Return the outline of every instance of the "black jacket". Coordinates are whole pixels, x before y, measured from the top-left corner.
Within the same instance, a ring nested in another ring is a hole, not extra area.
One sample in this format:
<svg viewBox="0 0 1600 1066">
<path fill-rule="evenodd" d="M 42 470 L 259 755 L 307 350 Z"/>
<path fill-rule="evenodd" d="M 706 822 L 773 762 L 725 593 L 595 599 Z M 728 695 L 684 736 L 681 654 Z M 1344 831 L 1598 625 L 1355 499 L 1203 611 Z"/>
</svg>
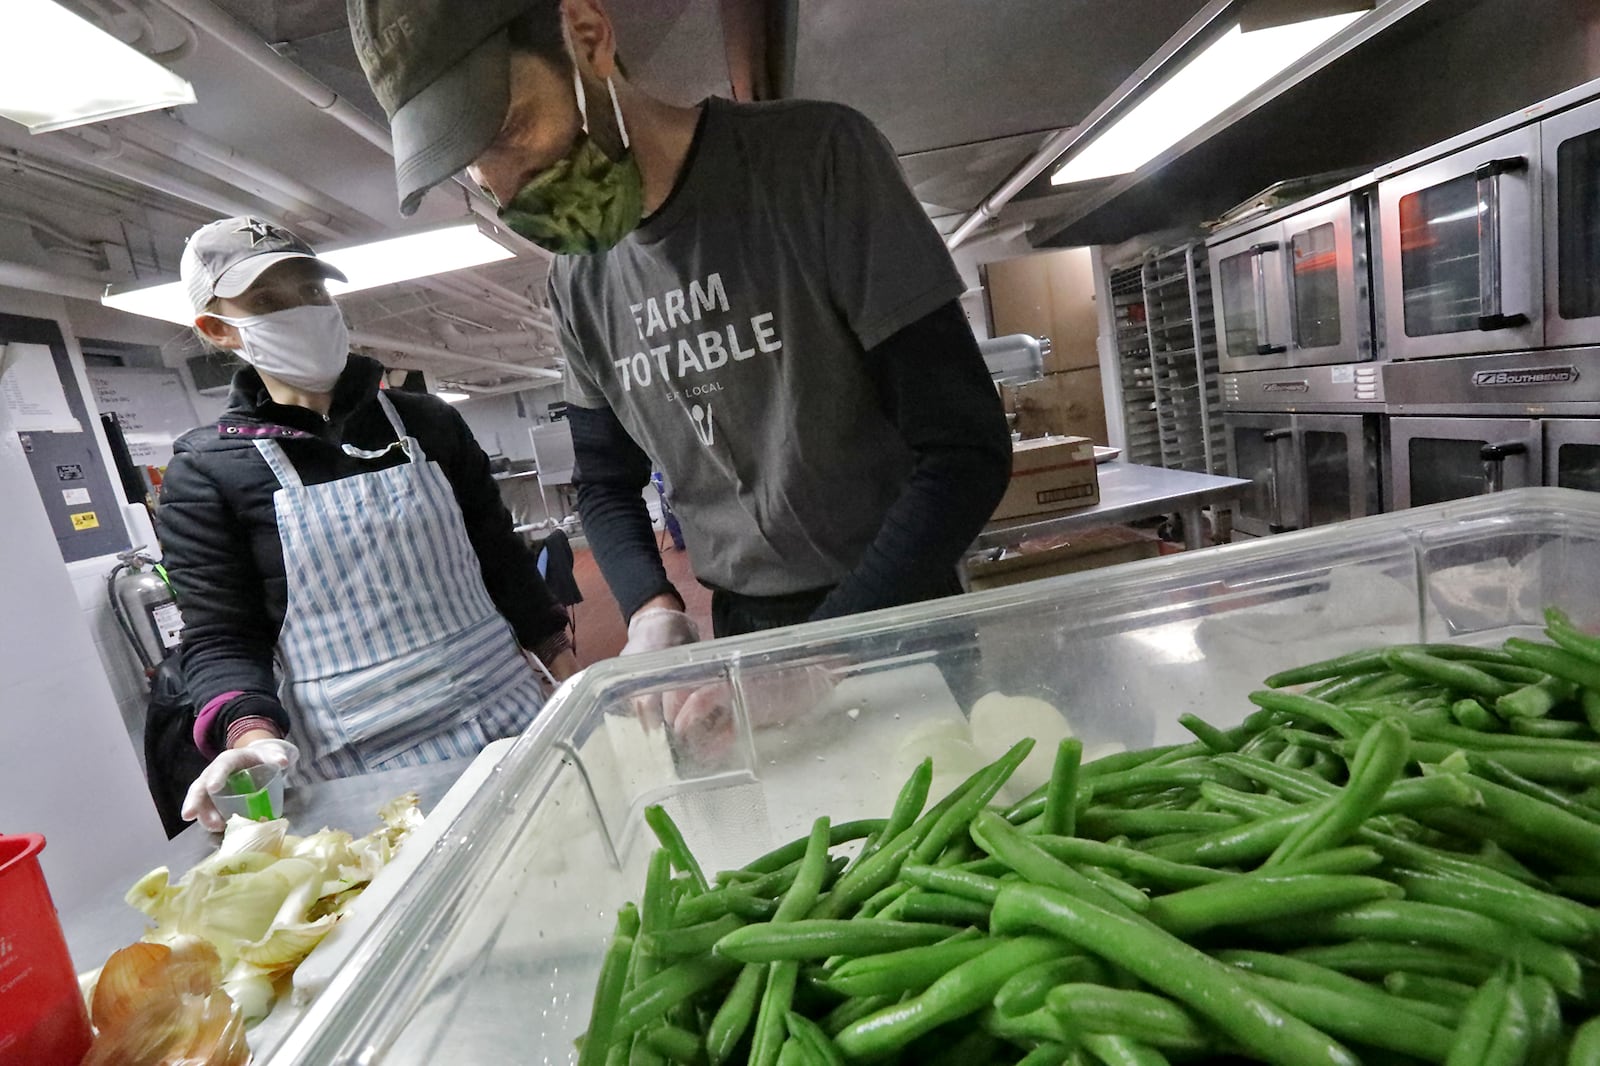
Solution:
<svg viewBox="0 0 1600 1066">
<path fill-rule="evenodd" d="M 207 739 L 217 748 L 224 747 L 228 724 L 247 715 L 271 718 L 288 734 L 291 723 L 277 699 L 272 655 L 286 614 L 287 581 L 273 498 L 280 485 L 253 442 L 262 436 L 277 439 L 305 485 L 319 484 L 396 465 L 406 459 L 398 449 L 375 461 L 346 455 L 342 443 L 374 451 L 392 442 L 396 436 L 376 398 L 383 368 L 371 359 L 353 355 L 336 386 L 328 419 L 307 409 L 273 403 L 256 371 L 246 366 L 235 374 L 228 408 L 217 425 L 197 428 L 177 440 L 162 489 L 156 517 L 166 564 L 184 617 L 184 679 L 196 708 L 203 708 L 225 692 L 243 692 L 224 707 Z M 492 600 L 511 625 L 520 644 L 546 659 L 566 647 L 567 617 L 539 575 L 534 555 L 514 532 L 483 452 L 460 415 L 436 397 L 395 391 L 388 394 L 409 434 L 418 440 L 429 460 L 438 463 L 452 486 Z"/>
</svg>

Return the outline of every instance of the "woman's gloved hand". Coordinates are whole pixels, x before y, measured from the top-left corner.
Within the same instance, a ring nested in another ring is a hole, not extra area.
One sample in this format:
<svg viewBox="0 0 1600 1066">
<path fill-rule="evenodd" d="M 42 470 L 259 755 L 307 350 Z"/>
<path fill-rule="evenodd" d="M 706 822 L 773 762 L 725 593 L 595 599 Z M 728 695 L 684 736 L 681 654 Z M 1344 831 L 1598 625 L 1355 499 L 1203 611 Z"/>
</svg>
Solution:
<svg viewBox="0 0 1600 1066">
<path fill-rule="evenodd" d="M 627 629 L 628 640 L 621 651 L 622 655 L 641 654 L 698 642 L 700 638 L 698 628 L 686 612 L 664 606 L 654 606 L 641 608 L 630 618 Z"/>
<path fill-rule="evenodd" d="M 225 792 L 228 778 L 234 773 L 258 765 L 272 766 L 288 771 L 297 761 L 300 753 L 295 745 L 284 739 L 262 737 L 218 755 L 190 786 L 181 809 L 182 816 L 187 820 L 197 820 L 210 832 L 223 832 L 226 820 L 212 800 L 212 795 Z"/>
</svg>

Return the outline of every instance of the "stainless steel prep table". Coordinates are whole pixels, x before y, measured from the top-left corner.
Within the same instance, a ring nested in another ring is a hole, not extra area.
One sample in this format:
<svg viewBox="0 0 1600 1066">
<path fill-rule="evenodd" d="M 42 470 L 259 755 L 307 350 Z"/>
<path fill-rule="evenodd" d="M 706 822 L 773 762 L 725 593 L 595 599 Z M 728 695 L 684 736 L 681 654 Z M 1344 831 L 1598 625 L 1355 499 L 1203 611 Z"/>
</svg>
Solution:
<svg viewBox="0 0 1600 1066">
<path fill-rule="evenodd" d="M 1034 516 L 994 523 L 985 528 L 975 545 L 975 550 L 1014 546 L 1036 536 L 1098 526 L 1113 525 L 1175 512 L 1182 516 L 1186 549 L 1202 548 L 1200 512 L 1203 507 L 1234 504 L 1250 482 L 1243 479 L 1111 461 L 1098 467 L 1100 501 L 1093 506 L 1050 515 Z"/>
<path fill-rule="evenodd" d="M 431 811 L 474 760 L 457 760 L 289 788 L 285 795 L 285 813 L 294 834 L 303 835 L 328 827 L 363 835 L 379 827 L 378 808 L 400 795 L 414 790 L 424 813 Z M 98 968 L 112 952 L 139 939 L 147 926 L 145 916 L 124 901 L 125 892 L 141 877 L 156 867 L 166 865 L 174 880 L 215 850 L 221 838 L 195 825 L 170 841 L 142 867 L 112 875 L 98 903 L 60 915 L 73 962 L 81 973 Z M 278 1043 L 300 1012 L 285 1009 L 289 996 L 282 995 L 270 1016 L 250 1030 L 249 1041 L 258 1058 Z"/>
</svg>

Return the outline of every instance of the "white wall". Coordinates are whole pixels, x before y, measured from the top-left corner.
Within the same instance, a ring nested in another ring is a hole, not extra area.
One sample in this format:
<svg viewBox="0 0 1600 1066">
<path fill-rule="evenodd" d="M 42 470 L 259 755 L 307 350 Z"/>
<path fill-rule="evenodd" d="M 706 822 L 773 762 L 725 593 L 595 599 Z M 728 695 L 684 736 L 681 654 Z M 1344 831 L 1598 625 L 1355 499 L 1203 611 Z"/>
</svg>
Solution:
<svg viewBox="0 0 1600 1066">
<path fill-rule="evenodd" d="M 41 859 L 56 905 L 64 911 L 83 906 L 104 893 L 114 879 L 157 858 L 165 838 L 118 712 L 117 699 L 103 670 L 89 618 L 64 564 L 19 441 L 0 408 L 0 500 L 6 501 L 4 521 L 0 521 L 0 594 L 0 832 L 41 832 L 49 841 Z"/>
</svg>

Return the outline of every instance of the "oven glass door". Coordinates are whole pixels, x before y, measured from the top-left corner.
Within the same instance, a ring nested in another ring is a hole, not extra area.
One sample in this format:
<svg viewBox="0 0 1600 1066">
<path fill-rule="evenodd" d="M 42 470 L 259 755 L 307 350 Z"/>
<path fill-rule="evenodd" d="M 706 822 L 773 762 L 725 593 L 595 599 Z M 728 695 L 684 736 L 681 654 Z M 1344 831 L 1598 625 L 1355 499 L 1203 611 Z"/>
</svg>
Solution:
<svg viewBox="0 0 1600 1066">
<path fill-rule="evenodd" d="M 1299 505 L 1293 468 L 1299 464 L 1294 452 L 1292 416 L 1285 414 L 1229 414 L 1224 417 L 1230 446 L 1230 467 L 1231 475 L 1251 482 L 1241 493 L 1234 521 L 1235 528 L 1244 533 L 1261 536 L 1297 527 Z"/>
<path fill-rule="evenodd" d="M 1288 301 L 1291 341 L 1288 356 L 1290 365 L 1299 366 L 1360 362 L 1371 358 L 1370 345 L 1362 345 L 1365 332 L 1360 326 L 1350 198 L 1345 198 L 1293 216 L 1282 223 L 1288 270 Z"/>
<path fill-rule="evenodd" d="M 1281 227 L 1271 226 L 1213 246 L 1209 252 L 1215 296 L 1214 305 L 1218 329 L 1220 368 L 1225 373 L 1281 368 L 1288 365 L 1288 316 L 1284 271 L 1284 252 Z"/>
<path fill-rule="evenodd" d="M 1398 359 L 1535 348 L 1543 344 L 1542 258 L 1535 252 L 1539 245 L 1539 130 L 1532 124 L 1380 183 L 1379 190 L 1383 256 L 1381 267 L 1388 357 Z"/>
<path fill-rule="evenodd" d="M 1390 431 L 1395 508 L 1406 508 L 1470 497 L 1495 491 L 1539 484 L 1542 471 L 1542 437 L 1538 422 L 1531 419 L 1464 418 L 1396 418 L 1390 419 Z"/>
<path fill-rule="evenodd" d="M 1600 491 L 1600 418 L 1590 419 L 1552 419 L 1544 421 L 1544 442 L 1545 484 L 1554 487 L 1574 488 L 1589 491 Z"/>
<path fill-rule="evenodd" d="M 1546 324 L 1547 342 L 1552 345 L 1600 344 L 1600 99 L 1556 115 L 1542 123 L 1545 187 L 1545 260 L 1547 319 Z"/>
<path fill-rule="evenodd" d="M 1305 516 L 1308 526 L 1320 526 L 1381 512 L 1381 498 L 1378 471 L 1379 460 L 1375 417 L 1359 415 L 1295 415 L 1294 424 L 1302 465 L 1300 475 L 1305 491 Z"/>
</svg>

